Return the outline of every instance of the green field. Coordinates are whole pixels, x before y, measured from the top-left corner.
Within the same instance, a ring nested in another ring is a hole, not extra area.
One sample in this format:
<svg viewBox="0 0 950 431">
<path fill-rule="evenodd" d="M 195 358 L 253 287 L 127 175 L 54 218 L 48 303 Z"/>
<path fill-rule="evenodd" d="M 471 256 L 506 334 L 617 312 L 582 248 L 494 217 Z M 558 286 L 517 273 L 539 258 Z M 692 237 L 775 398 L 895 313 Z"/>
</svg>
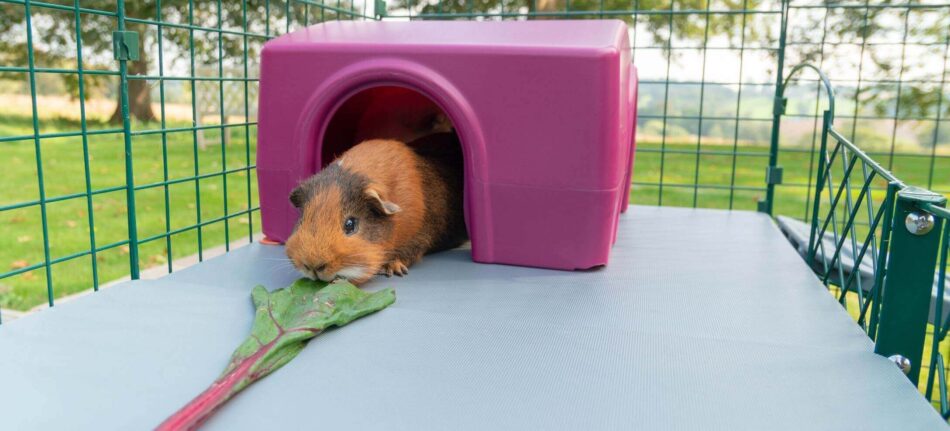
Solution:
<svg viewBox="0 0 950 431">
<path fill-rule="evenodd" d="M 664 146 L 654 143 L 638 144 L 634 168 L 634 183 L 630 200 L 636 204 L 756 210 L 757 201 L 765 197 L 765 174 L 768 163 L 768 147 L 745 145 L 738 146 L 702 144 L 697 156 L 697 144 L 672 143 Z M 812 165 L 812 157 L 808 148 L 789 148 L 780 150 L 778 164 L 784 168 L 784 183 L 776 188 L 775 213 L 804 218 L 806 207 L 814 191 L 813 186 L 816 167 Z M 950 195 L 950 156 L 936 155 L 932 171 L 930 153 L 895 153 L 890 170 L 909 184 L 930 188 L 935 191 Z M 879 179 L 872 181 L 875 201 L 881 200 L 886 182 Z M 870 155 L 886 167 L 891 159 L 888 152 L 869 152 Z M 852 181 L 861 180 L 859 166 L 850 177 Z M 841 175 L 840 157 L 833 170 L 833 175 Z"/>
<path fill-rule="evenodd" d="M 133 136 L 134 178 L 137 187 L 153 185 L 136 191 L 137 231 L 140 239 L 182 229 L 170 238 L 171 260 L 198 253 L 198 228 L 187 229 L 197 224 L 199 204 L 202 223 L 224 217 L 227 203 L 229 241 L 247 239 L 251 230 L 259 230 L 259 215 L 255 211 L 248 219 L 247 208 L 258 206 L 255 171 L 244 170 L 249 156 L 252 166 L 256 149 L 256 128 L 249 127 L 249 146 L 243 126 L 227 128 L 232 137 L 223 157 L 220 131 L 206 130 L 207 147 L 196 151 L 191 131 L 167 133 L 165 137 L 167 156 L 168 198 L 169 220 L 166 215 L 162 134 Z M 42 225 L 39 205 L 0 212 L 0 273 L 44 262 Z M 83 143 L 80 137 L 42 139 L 41 144 L 44 185 L 47 199 L 86 192 Z M 48 203 L 47 212 L 50 255 L 52 259 L 90 250 L 89 216 L 86 196 Z M 37 168 L 33 140 L 0 143 L 0 152 L 5 163 L 4 185 L 0 192 L 0 207 L 39 199 Z M 109 189 L 125 185 L 124 142 L 121 132 L 88 136 L 89 173 L 92 190 Z M 93 195 L 91 205 L 94 219 L 96 248 L 102 248 L 128 239 L 125 189 Z M 25 310 L 46 302 L 46 274 L 43 267 L 0 280 L 0 307 Z M 87 254 L 52 266 L 52 278 L 56 298 L 88 289 L 93 285 L 92 256 Z M 129 275 L 128 245 L 117 245 L 97 253 L 95 258 L 99 282 L 104 283 Z M 169 243 L 163 237 L 140 245 L 141 268 L 165 265 Z M 0 120 L 0 136 L 32 135 L 31 117 L 5 115 Z M 225 243 L 225 220 L 202 226 L 202 243 L 205 249 Z M 80 131 L 76 120 L 42 120 L 41 134 Z M 112 129 L 114 125 L 90 122 L 89 131 Z M 137 130 L 159 129 L 161 124 L 138 124 Z M 200 197 L 195 193 L 196 159 Z M 167 128 L 186 127 L 190 124 L 167 124 Z M 224 159 L 229 173 L 221 176 Z M 248 183 L 251 189 L 249 206 Z"/>
<path fill-rule="evenodd" d="M 191 131 L 170 132 L 164 136 L 167 155 L 168 209 L 171 218 L 166 219 L 162 133 L 133 136 L 135 186 L 156 185 L 136 191 L 138 232 L 140 239 L 182 229 L 170 238 L 172 260 L 197 253 L 199 248 L 197 228 L 199 203 L 202 222 L 223 218 L 227 201 L 228 227 L 230 241 L 248 238 L 250 231 L 260 229 L 257 211 L 250 220 L 244 212 L 257 205 L 255 172 L 241 169 L 254 163 L 256 128 L 248 127 L 249 143 L 245 140 L 245 127 L 228 128 L 231 140 L 225 149 L 226 167 L 223 163 L 219 132 L 207 130 L 208 147 L 196 151 Z M 757 201 L 764 197 L 764 174 L 767 163 L 767 146 L 703 144 L 698 157 L 696 143 L 639 144 L 631 200 L 635 204 L 755 210 Z M 0 212 L 0 273 L 43 262 L 43 239 L 39 205 Z M 86 192 L 83 145 L 80 137 L 44 138 L 41 143 L 46 199 Z M 47 204 L 50 256 L 54 259 L 90 250 L 89 218 L 85 196 Z M 33 140 L 0 143 L 6 170 L 0 201 L 0 207 L 38 199 L 37 167 Z M 91 189 L 98 190 L 124 186 L 125 182 L 123 141 L 121 132 L 88 136 Z M 808 192 L 810 156 L 800 150 L 781 151 L 780 162 L 785 168 L 785 185 L 778 188 L 776 213 L 804 217 Z M 128 239 L 125 190 L 117 190 L 92 196 L 96 246 L 101 248 Z M 0 280 L 0 306 L 23 311 L 46 302 L 46 271 L 41 268 Z M 56 298 L 81 291 L 93 286 L 92 257 L 87 254 L 53 265 L 52 276 Z M 129 275 L 128 246 L 117 245 L 96 254 L 95 260 L 100 284 Z M 906 155 L 894 157 L 894 172 L 911 183 L 926 186 L 931 173 L 929 155 Z M 169 259 L 166 239 L 162 237 L 139 246 L 141 268 L 166 265 Z M 4 115 L 0 120 L 0 136 L 32 135 L 32 122 L 28 116 Z M 221 220 L 201 227 L 204 249 L 225 243 L 225 222 Z M 932 189 L 945 192 L 950 190 L 950 158 L 937 158 Z M 43 134 L 81 130 L 78 121 L 51 119 L 40 122 Z M 135 131 L 161 129 L 161 124 L 135 124 Z M 91 131 L 111 129 L 116 126 L 95 122 L 88 124 Z M 200 194 L 198 199 L 194 180 L 196 161 Z M 166 128 L 188 127 L 177 122 Z M 885 162 L 887 154 L 875 156 Z M 224 166 L 230 173 L 220 176 Z M 252 190 L 248 201 L 248 183 Z"/>
</svg>

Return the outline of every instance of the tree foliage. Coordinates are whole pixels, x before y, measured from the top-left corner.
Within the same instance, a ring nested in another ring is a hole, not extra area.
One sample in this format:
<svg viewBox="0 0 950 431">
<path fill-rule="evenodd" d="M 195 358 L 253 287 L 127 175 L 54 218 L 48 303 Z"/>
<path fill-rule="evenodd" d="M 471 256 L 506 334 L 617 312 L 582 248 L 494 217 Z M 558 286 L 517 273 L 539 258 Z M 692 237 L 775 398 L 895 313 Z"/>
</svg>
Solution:
<svg viewBox="0 0 950 431">
<path fill-rule="evenodd" d="M 950 116 L 950 102 L 942 95 L 939 81 L 946 80 L 946 44 L 950 22 L 950 8 L 909 8 L 903 7 L 843 8 L 829 0 L 824 0 L 827 8 L 793 9 L 790 13 L 786 64 L 809 62 L 825 66 L 833 76 L 861 69 L 863 81 L 855 96 L 863 108 L 879 115 L 898 115 L 902 118 L 933 117 L 939 108 L 943 117 Z M 781 8 L 777 0 L 520 0 L 388 0 L 390 10 L 411 10 L 413 15 L 424 19 L 505 17 L 522 19 L 591 18 L 612 18 L 625 20 L 634 29 L 640 43 L 663 49 L 674 61 L 683 47 L 701 48 L 713 42 L 735 48 L 746 45 L 777 47 L 780 22 L 772 11 Z M 208 68 L 217 73 L 219 42 L 222 68 L 236 67 L 244 60 L 244 46 L 241 34 L 227 34 L 219 38 L 216 32 L 202 30 L 221 27 L 230 31 L 275 35 L 288 27 L 337 17 L 336 13 L 293 1 L 289 7 L 279 0 L 249 0 L 244 11 L 240 2 L 216 2 L 194 1 L 192 10 L 187 0 L 162 0 L 160 12 L 156 0 L 125 2 L 128 29 L 139 32 L 142 61 L 129 63 L 129 75 L 157 75 L 158 26 L 134 20 L 162 21 L 173 24 L 161 27 L 165 72 L 178 66 L 195 76 L 190 63 L 194 55 L 195 68 Z M 35 62 L 46 66 L 75 70 L 77 58 L 75 16 L 74 12 L 33 5 L 32 14 Z M 80 13 L 84 69 L 116 70 L 116 63 L 111 57 L 112 31 L 118 27 L 115 16 Z M 23 4 L 0 4 L 0 65 L 25 65 L 27 53 Z M 148 81 L 132 79 L 128 88 L 133 116 L 141 120 L 153 119 Z M 81 7 L 115 13 L 117 0 L 84 0 Z M 86 75 L 85 87 L 95 89 L 114 84 L 105 76 Z M 76 95 L 77 74 L 62 74 L 63 81 L 72 95 Z M 256 58 L 263 38 L 254 37 L 247 50 L 249 58 Z M 942 48 L 944 57 L 941 70 L 932 70 L 938 61 L 933 54 Z M 931 41 L 931 47 L 921 53 L 919 41 Z M 192 25 L 198 28 L 193 31 L 174 25 Z M 779 50 L 773 49 L 768 52 L 774 59 Z M 12 77 L 8 74 L 0 74 L 0 79 Z M 883 0 L 885 6 L 895 0 Z"/>
<path fill-rule="evenodd" d="M 174 25 L 162 26 L 162 47 L 165 72 L 176 67 L 190 68 L 190 55 L 194 54 L 196 67 L 209 66 L 216 72 L 220 38 L 222 67 L 232 67 L 243 62 L 244 42 L 240 34 L 227 34 L 219 38 L 214 29 L 221 28 L 234 32 L 242 32 L 244 27 L 244 11 L 240 2 L 221 2 L 221 11 L 215 2 L 193 2 L 194 9 L 190 9 L 188 0 L 161 0 L 161 14 L 159 18 L 158 1 L 125 1 L 126 30 L 139 32 L 140 61 L 129 62 L 128 75 L 158 75 L 157 57 L 159 49 L 157 20 Z M 112 32 L 118 29 L 115 0 L 83 0 L 82 9 L 102 11 L 107 14 L 80 13 L 80 40 L 77 41 L 75 12 L 33 5 L 31 16 L 34 60 L 37 66 L 76 70 L 78 57 L 77 42 L 81 41 L 83 70 L 117 70 L 117 64 L 112 56 Z M 0 64 L 26 66 L 28 52 L 24 6 L 13 4 L 0 4 Z M 248 6 L 248 33 L 264 34 L 272 24 L 274 31 L 283 29 L 284 9 L 269 5 L 264 1 L 249 1 Z M 128 87 L 131 115 L 142 121 L 154 120 L 149 82 L 142 79 L 131 79 Z M 107 75 L 89 74 L 84 81 L 86 88 L 101 88 L 110 82 Z M 72 97 L 77 96 L 78 74 L 65 72 L 61 76 Z M 255 37 L 257 43 L 248 44 L 248 56 L 256 56 L 262 38 Z M 120 106 L 118 102 L 110 122 L 121 122 Z M 15 78 L 9 74 L 0 74 L 0 78 Z M 269 14 L 272 22 L 262 19 Z M 193 26 L 192 31 L 179 25 Z M 263 17 L 255 21 L 250 17 Z"/>
</svg>

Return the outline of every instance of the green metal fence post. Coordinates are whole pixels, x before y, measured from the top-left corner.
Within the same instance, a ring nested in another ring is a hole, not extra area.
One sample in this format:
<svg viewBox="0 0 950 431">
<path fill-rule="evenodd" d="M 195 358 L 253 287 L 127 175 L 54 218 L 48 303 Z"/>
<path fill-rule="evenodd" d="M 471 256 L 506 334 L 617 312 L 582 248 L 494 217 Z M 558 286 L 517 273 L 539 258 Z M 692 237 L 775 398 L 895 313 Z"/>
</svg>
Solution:
<svg viewBox="0 0 950 431">
<path fill-rule="evenodd" d="M 31 107 L 32 125 L 39 198 L 39 203 L 42 227 L 44 260 L 45 275 L 48 303 L 50 307 L 54 306 L 54 293 L 53 289 L 47 206 L 46 190 L 43 170 L 41 138 L 40 140 L 39 114 L 37 102 L 37 82 L 33 35 L 33 29 L 31 9 L 31 2 L 27 0 L 24 4 L 28 58 L 28 71 L 31 100 Z"/>
<path fill-rule="evenodd" d="M 946 205 L 946 198 L 924 189 L 908 187 L 898 192 L 890 242 L 890 252 L 885 274 L 882 304 L 875 349 L 875 353 L 888 357 L 899 355 L 909 359 L 911 367 L 907 377 L 916 385 L 919 378 L 932 290 L 940 240 L 940 229 L 932 229 L 936 223 L 932 215 L 920 208 L 922 204 Z"/>
<path fill-rule="evenodd" d="M 934 371 L 944 366 L 937 364 L 942 362 L 942 355 L 940 351 L 940 344 L 943 339 L 944 318 L 943 309 L 944 301 L 938 299 L 935 303 L 933 323 L 933 332 L 931 348 L 931 357 L 925 393 L 927 400 L 933 402 L 933 385 L 938 373 Z M 947 281 L 945 272 L 948 265 L 948 252 L 950 252 L 950 228 L 948 224 L 949 218 L 945 220 L 941 218 L 938 222 L 938 226 L 942 227 L 944 236 L 940 253 L 937 281 L 936 298 L 944 298 Z M 947 412 L 950 408 L 947 403 L 946 388 L 942 387 L 940 391 L 940 412 Z M 946 378 L 942 376 L 939 380 L 942 386 L 946 385 Z"/>
<path fill-rule="evenodd" d="M 132 38 L 128 38 L 134 33 L 125 32 L 125 9 L 124 0 L 117 0 L 117 11 L 118 31 L 114 33 L 116 50 L 115 54 L 119 63 L 121 103 L 125 156 L 124 154 L 125 170 L 128 232 L 129 244 L 130 276 L 132 280 L 139 279 L 138 245 L 134 181 L 130 116 L 128 92 L 128 77 L 127 64 L 129 60 L 138 60 L 137 34 L 135 38 L 135 46 L 128 45 Z"/>
<path fill-rule="evenodd" d="M 80 114 L 80 125 L 83 154 L 83 169 L 86 198 L 87 225 L 89 230 L 90 250 L 90 262 L 92 273 L 93 289 L 98 292 L 99 286 L 99 277 L 98 260 L 95 230 L 95 219 L 93 197 L 93 188 L 91 179 L 90 156 L 86 107 L 86 98 L 82 37 L 82 21 L 79 0 L 73 0 L 77 64 L 77 78 Z"/>
<path fill-rule="evenodd" d="M 870 320 L 868 328 L 868 334 L 871 339 L 877 340 L 877 334 L 883 291 L 885 271 L 892 237 L 891 233 L 894 227 L 893 218 L 895 212 L 893 208 L 897 200 L 897 194 L 901 186 L 896 182 L 892 181 L 888 184 L 886 197 L 881 204 L 884 216 L 880 237 L 880 241 L 877 264 L 873 267 L 877 269 L 875 273 L 874 290 L 871 292 L 872 298 L 869 304 L 870 311 Z"/>
<path fill-rule="evenodd" d="M 784 113 L 785 104 L 783 79 L 788 15 L 788 0 L 781 0 L 781 27 L 779 41 L 779 48 L 777 54 L 776 82 L 769 156 L 768 170 L 766 174 L 766 197 L 764 201 L 759 201 L 758 211 L 772 215 L 776 182 L 772 176 L 774 171 L 778 170 L 778 154 L 780 125 L 781 117 Z"/>
<path fill-rule="evenodd" d="M 817 177 L 815 188 L 813 207 L 811 215 L 811 226 L 808 247 L 808 258 L 813 260 L 817 249 L 816 240 L 816 236 L 819 224 L 819 215 L 821 198 L 825 181 L 824 174 L 827 155 L 828 133 L 828 129 L 833 121 L 830 110 L 825 110 L 823 116 L 820 143 Z"/>
</svg>

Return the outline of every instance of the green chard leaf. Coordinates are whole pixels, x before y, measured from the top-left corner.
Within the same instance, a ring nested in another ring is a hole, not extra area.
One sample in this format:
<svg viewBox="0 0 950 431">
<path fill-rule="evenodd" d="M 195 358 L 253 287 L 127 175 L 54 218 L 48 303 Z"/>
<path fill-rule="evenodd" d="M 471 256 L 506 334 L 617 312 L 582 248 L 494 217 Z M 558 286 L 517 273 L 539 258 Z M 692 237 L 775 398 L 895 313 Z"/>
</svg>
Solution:
<svg viewBox="0 0 950 431">
<path fill-rule="evenodd" d="M 364 292 L 352 284 L 343 281 L 328 283 L 300 278 L 288 287 L 269 292 L 262 286 L 257 286 L 250 292 L 256 312 L 250 335 L 235 351 L 223 373 L 209 388 L 160 425 L 158 430 L 196 429 L 211 413 L 235 394 L 253 382 L 264 377 L 292 360 L 304 347 L 309 340 L 331 326 L 343 326 L 354 320 L 385 308 L 395 301 L 395 294 L 392 288 L 373 293 Z"/>
</svg>

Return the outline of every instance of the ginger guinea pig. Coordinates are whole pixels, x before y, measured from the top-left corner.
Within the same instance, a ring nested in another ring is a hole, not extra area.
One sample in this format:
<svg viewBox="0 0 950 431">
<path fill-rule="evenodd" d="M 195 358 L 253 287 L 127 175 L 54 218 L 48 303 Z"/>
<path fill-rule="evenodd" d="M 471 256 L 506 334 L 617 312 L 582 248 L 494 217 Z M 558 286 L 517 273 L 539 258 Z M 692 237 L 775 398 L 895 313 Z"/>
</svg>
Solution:
<svg viewBox="0 0 950 431">
<path fill-rule="evenodd" d="M 286 243 L 286 252 L 295 267 L 305 276 L 326 281 L 342 278 L 356 284 L 363 283 L 375 275 L 406 275 L 411 265 L 420 260 L 424 254 L 457 247 L 467 240 L 463 211 L 463 162 L 458 138 L 453 132 L 428 135 L 409 144 L 391 140 L 372 140 L 363 142 L 351 148 L 317 174 L 304 181 L 291 193 L 290 200 L 301 213 L 293 233 Z"/>
</svg>

